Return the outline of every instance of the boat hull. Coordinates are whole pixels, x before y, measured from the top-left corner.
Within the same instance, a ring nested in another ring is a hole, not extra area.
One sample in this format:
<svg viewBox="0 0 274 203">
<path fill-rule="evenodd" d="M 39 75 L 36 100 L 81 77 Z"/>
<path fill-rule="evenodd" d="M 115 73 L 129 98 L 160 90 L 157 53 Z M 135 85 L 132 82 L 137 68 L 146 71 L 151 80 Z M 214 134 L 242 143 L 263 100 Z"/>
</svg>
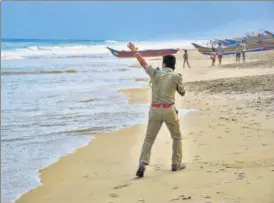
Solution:
<svg viewBox="0 0 274 203">
<path fill-rule="evenodd" d="M 140 54 L 144 57 L 155 57 L 169 55 L 175 54 L 180 50 L 178 49 L 161 49 L 157 50 L 147 50 L 139 51 Z M 131 58 L 135 57 L 134 53 L 133 53 L 129 51 L 121 51 L 115 50 L 111 48 L 107 47 L 107 48 L 115 57 L 122 58 Z"/>
<path fill-rule="evenodd" d="M 255 44 L 247 45 L 247 50 L 244 52 L 256 52 L 260 51 L 273 50 L 274 48 L 274 42 L 268 42 L 270 43 L 265 43 Z M 192 43 L 195 48 L 202 54 L 207 55 L 211 55 L 212 53 L 212 48 L 200 46 L 200 45 L 193 43 Z M 232 55 L 236 54 L 236 47 L 226 47 L 225 49 L 224 47 L 224 51 L 223 55 Z"/>
</svg>

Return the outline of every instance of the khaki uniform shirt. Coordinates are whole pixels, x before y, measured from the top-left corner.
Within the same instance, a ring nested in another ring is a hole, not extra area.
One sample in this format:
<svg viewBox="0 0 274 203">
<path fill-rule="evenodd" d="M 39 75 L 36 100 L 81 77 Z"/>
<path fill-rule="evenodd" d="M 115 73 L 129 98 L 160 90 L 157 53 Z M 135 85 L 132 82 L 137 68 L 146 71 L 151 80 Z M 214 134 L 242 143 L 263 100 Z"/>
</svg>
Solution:
<svg viewBox="0 0 274 203">
<path fill-rule="evenodd" d="M 176 90 L 182 97 L 185 93 L 182 76 L 178 73 L 176 73 L 170 68 L 165 68 L 161 69 L 159 68 L 155 69 L 151 66 L 147 66 L 146 73 L 150 76 L 151 80 L 152 88 L 152 103 L 173 104 L 175 103 L 175 94 Z"/>
<path fill-rule="evenodd" d="M 185 60 L 188 59 L 188 53 L 184 53 L 183 57 Z"/>
</svg>

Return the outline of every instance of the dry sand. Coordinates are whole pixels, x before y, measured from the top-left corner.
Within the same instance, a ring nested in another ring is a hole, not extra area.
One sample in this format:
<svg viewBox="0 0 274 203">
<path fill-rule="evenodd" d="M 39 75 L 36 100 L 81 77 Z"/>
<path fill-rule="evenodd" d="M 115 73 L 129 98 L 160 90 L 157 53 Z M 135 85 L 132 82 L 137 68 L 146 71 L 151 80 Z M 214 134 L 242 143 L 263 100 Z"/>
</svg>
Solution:
<svg viewBox="0 0 274 203">
<path fill-rule="evenodd" d="M 247 203 L 274 203 L 274 65 L 274 52 L 248 54 L 248 63 L 235 66 L 233 57 L 224 58 L 225 66 L 209 68 L 210 60 L 193 50 L 189 54 L 192 68 L 182 68 L 182 60 L 178 60 L 177 71 L 183 73 L 186 84 L 187 94 L 184 98 L 177 96 L 176 107 L 181 108 L 194 108 L 199 110 L 180 118 L 181 129 L 183 134 L 184 160 L 188 165 L 186 170 L 174 173 L 170 172 L 171 156 L 171 145 L 172 141 L 166 127 L 162 127 L 152 151 L 151 166 L 148 167 L 143 179 L 136 179 L 135 174 L 141 146 L 146 129 L 146 125 L 138 125 L 107 134 L 99 135 L 88 145 L 77 150 L 76 152 L 63 157 L 56 163 L 45 169 L 41 170 L 41 177 L 43 185 L 23 195 L 16 203 L 129 203 L 133 202 L 158 203 L 176 202 L 201 203 L 230 203 L 234 202 Z M 150 103 L 150 88 L 139 88 L 120 91 L 128 96 L 130 104 Z M 150 60 L 155 65 L 160 65 L 161 60 Z M 147 78 L 135 78 L 140 81 L 147 80 Z M 182 58 L 180 52 L 177 58 Z"/>
</svg>

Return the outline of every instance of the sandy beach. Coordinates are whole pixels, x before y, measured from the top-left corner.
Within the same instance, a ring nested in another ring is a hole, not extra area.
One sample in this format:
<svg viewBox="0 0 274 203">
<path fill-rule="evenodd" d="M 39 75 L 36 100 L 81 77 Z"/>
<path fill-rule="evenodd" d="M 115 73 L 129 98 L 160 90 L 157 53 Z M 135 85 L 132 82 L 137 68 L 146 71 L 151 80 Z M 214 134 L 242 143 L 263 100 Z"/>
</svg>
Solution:
<svg viewBox="0 0 274 203">
<path fill-rule="evenodd" d="M 42 186 L 28 192 L 19 198 L 15 203 L 129 203 L 133 202 L 148 203 L 186 202 L 191 203 L 230 203 L 234 202 L 245 203 L 274 203 L 274 51 L 247 54 L 247 63 L 234 65 L 234 57 L 225 57 L 223 66 L 210 67 L 211 60 L 196 51 L 190 51 L 189 55 L 191 68 L 182 68 L 182 53 L 177 53 L 177 65 L 176 72 L 182 73 L 187 91 L 185 98 L 177 95 L 176 108 L 198 109 L 180 118 L 181 129 L 183 134 L 183 142 L 184 160 L 187 164 L 187 168 L 183 171 L 174 173 L 170 171 L 171 163 L 171 147 L 172 141 L 166 126 L 163 126 L 157 138 L 152 151 L 151 163 L 143 179 L 135 179 L 135 173 L 137 168 L 139 155 L 146 129 L 146 125 L 137 125 L 111 133 L 98 135 L 86 146 L 79 149 L 75 152 L 65 156 L 51 166 L 40 171 Z M 150 104 L 150 90 L 149 86 L 145 88 L 124 89 L 119 92 L 128 96 L 128 103 L 133 104 Z M 161 66 L 161 59 L 149 61 L 155 66 Z M 136 78 L 136 83 L 140 81 L 148 81 L 148 78 Z M 141 67 L 132 65 L 132 69 Z"/>
</svg>

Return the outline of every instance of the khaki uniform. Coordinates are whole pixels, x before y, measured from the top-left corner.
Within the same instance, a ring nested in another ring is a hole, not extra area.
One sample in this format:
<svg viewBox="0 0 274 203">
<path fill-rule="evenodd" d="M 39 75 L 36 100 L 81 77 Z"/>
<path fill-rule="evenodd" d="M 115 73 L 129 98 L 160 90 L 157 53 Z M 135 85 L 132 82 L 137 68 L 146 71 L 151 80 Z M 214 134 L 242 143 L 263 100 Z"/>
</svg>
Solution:
<svg viewBox="0 0 274 203">
<path fill-rule="evenodd" d="M 182 138 L 180 130 L 178 116 L 175 108 L 173 105 L 169 108 L 157 107 L 151 107 L 149 113 L 149 119 L 145 138 L 140 158 L 140 163 L 144 163 L 148 165 L 150 161 L 151 148 L 160 129 L 164 121 L 171 134 L 173 141 L 173 147 L 172 164 L 180 165 L 182 160 L 182 145 L 181 140 Z M 176 91 L 183 96 L 185 92 L 183 84 L 182 76 L 179 74 L 174 72 L 173 69 L 168 68 L 158 69 L 160 68 L 155 69 L 150 66 L 146 69 L 146 73 L 151 77 L 152 89 L 152 103 L 169 104 L 175 104 L 175 93 Z"/>
<path fill-rule="evenodd" d="M 184 59 L 183 64 L 183 68 L 185 68 L 185 64 L 187 63 L 187 65 L 190 69 L 190 67 L 188 59 L 188 53 L 184 53 L 183 57 Z"/>
</svg>

